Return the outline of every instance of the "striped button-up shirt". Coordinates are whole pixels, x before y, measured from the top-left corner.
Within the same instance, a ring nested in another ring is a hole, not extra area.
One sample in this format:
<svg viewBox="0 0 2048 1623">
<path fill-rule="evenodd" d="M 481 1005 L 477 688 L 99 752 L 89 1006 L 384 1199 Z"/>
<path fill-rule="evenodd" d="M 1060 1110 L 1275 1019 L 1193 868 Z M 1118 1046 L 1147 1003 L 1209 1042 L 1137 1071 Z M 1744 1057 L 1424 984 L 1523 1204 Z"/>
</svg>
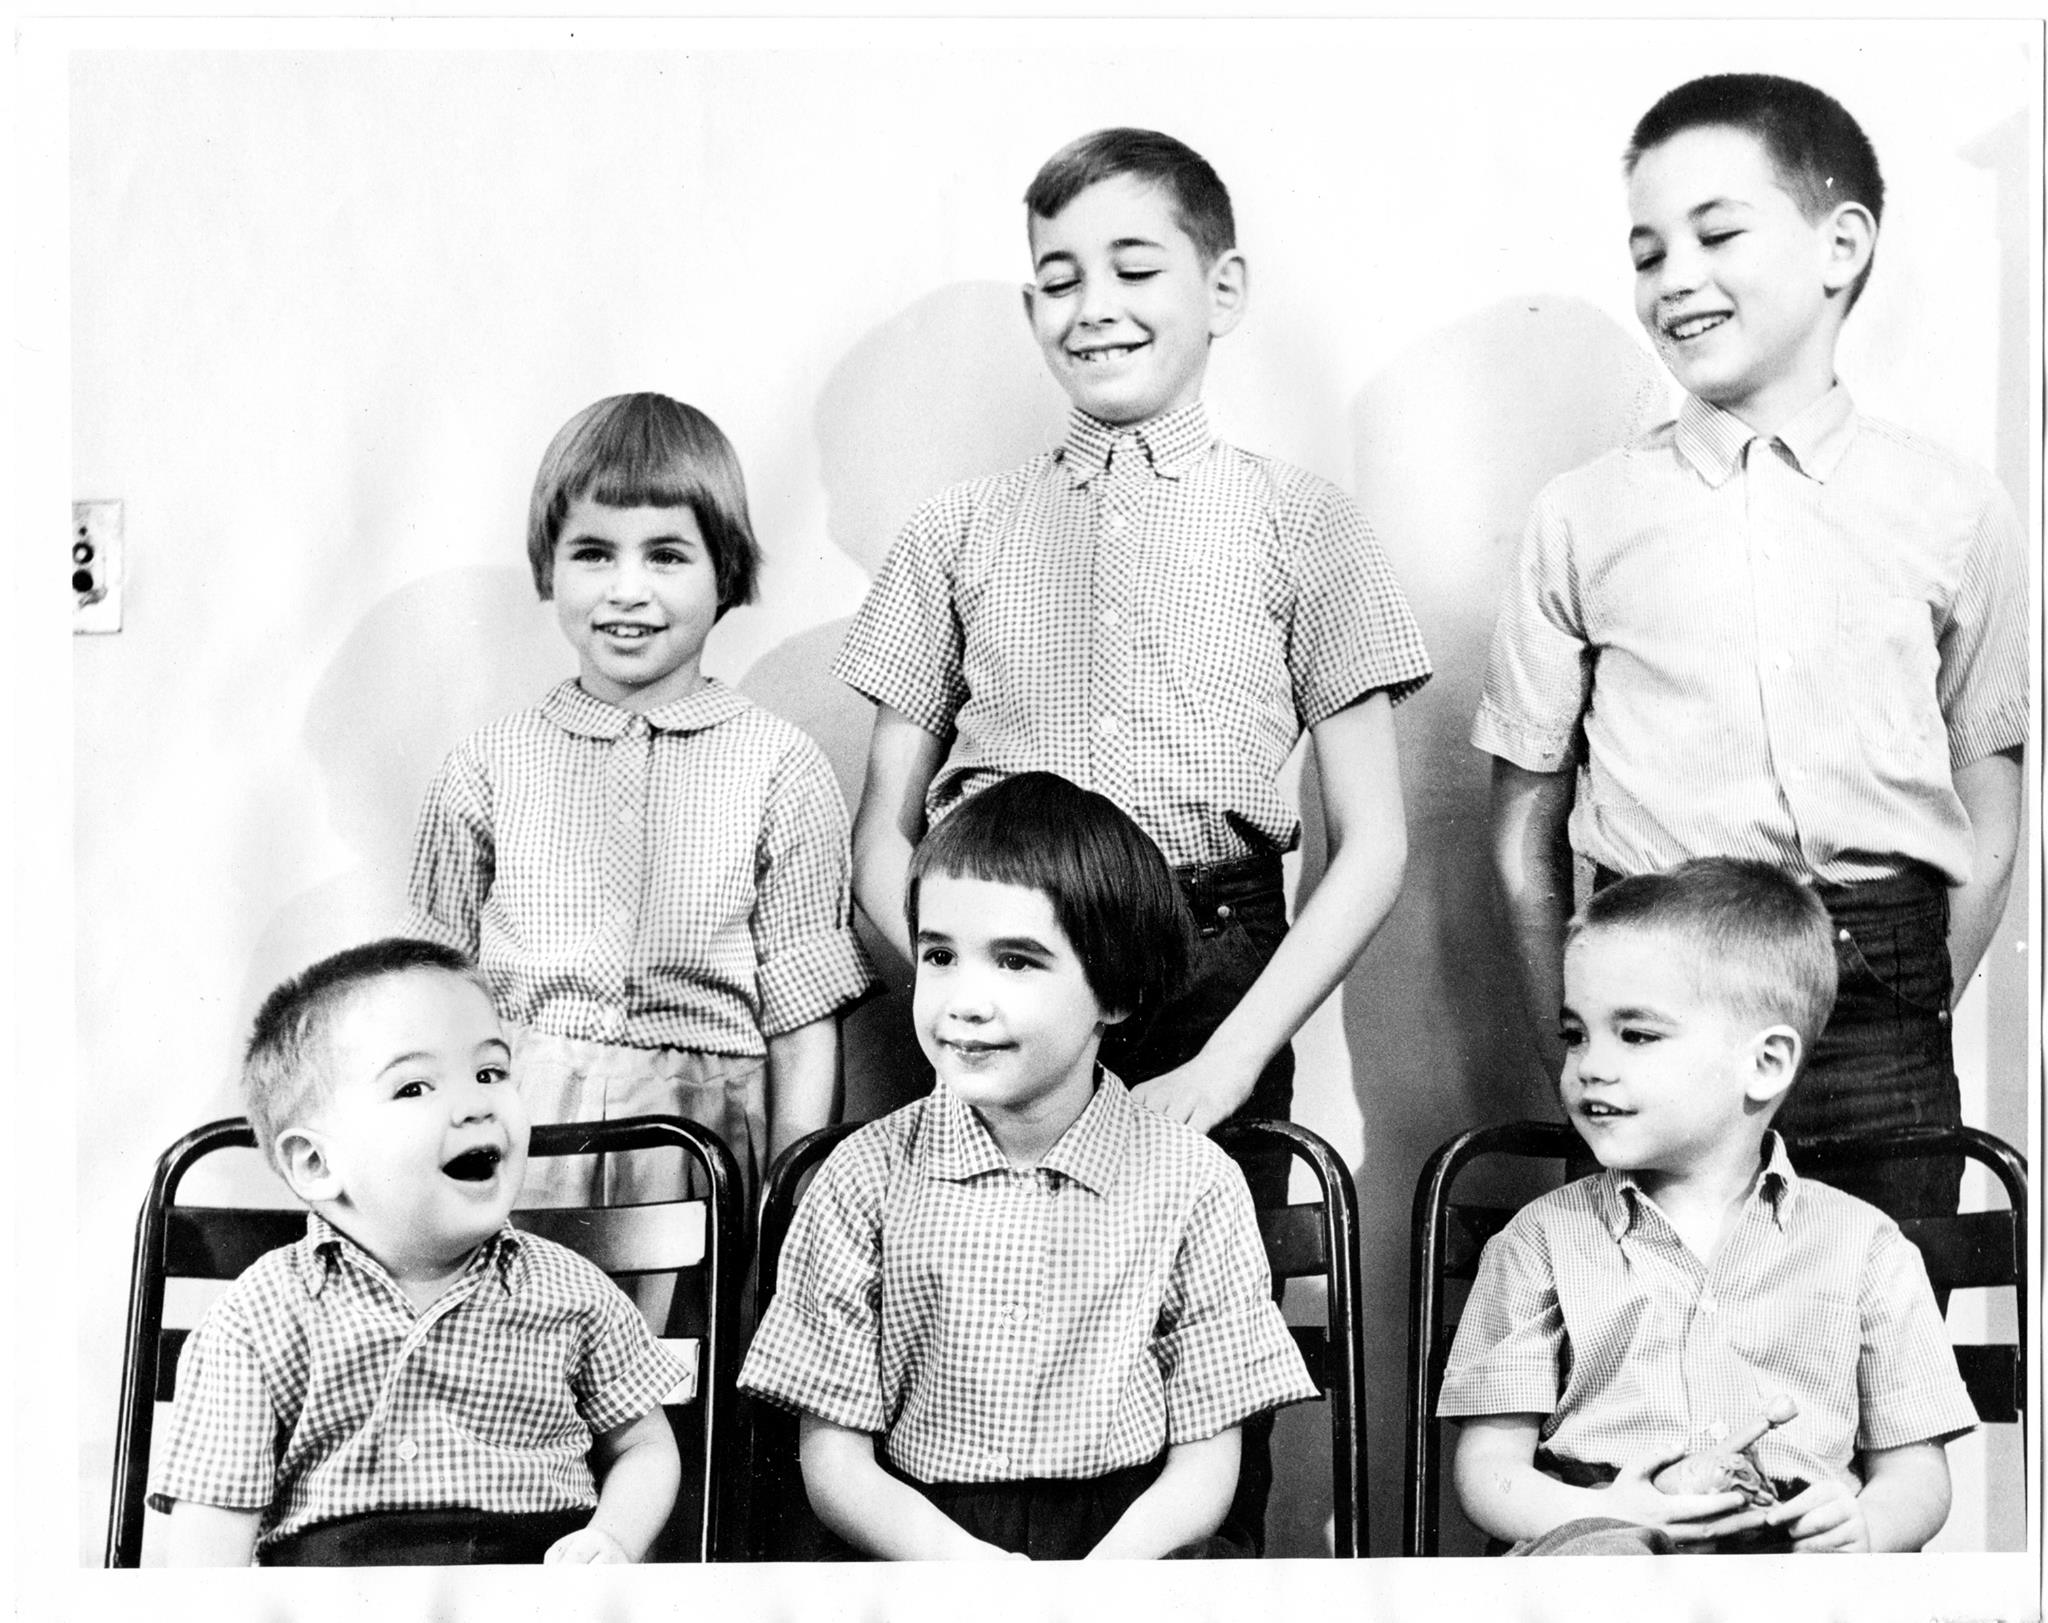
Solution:
<svg viewBox="0 0 2048 1623">
<path fill-rule="evenodd" d="M 1292 849 L 1300 827 L 1276 780 L 1301 731 L 1376 689 L 1399 701 L 1425 682 L 1431 669 L 1407 602 L 1355 504 L 1326 480 L 1216 441 L 1200 403 L 1123 431 L 1074 412 L 1063 446 L 1006 475 L 956 486 L 918 512 L 893 550 L 845 642 L 834 672 L 869 698 L 894 708 L 950 746 L 928 792 L 927 813 L 934 822 L 963 796 L 1009 773 L 1043 768 L 1110 796 L 1139 823 L 1175 864 L 1209 863 Z"/>
<path fill-rule="evenodd" d="M 476 955 L 502 1017 L 543 1032 L 637 1048 L 671 1047 L 746 1056 L 763 1054 L 765 1039 L 829 1015 L 867 989 L 870 971 L 852 928 L 845 807 L 823 754 L 809 737 L 713 679 L 693 694 L 640 715 L 600 701 L 569 680 L 537 706 L 487 726 L 452 752 L 430 790 L 417 831 L 409 890 L 409 928 Z"/>
<path fill-rule="evenodd" d="M 2028 729 L 2027 566 L 2013 504 L 1989 474 L 1898 428 L 1859 415 L 1839 386 L 1767 441 L 1732 416 L 1689 396 L 1676 422 L 1553 482 L 1538 499 L 1496 629 L 1472 742 L 1530 771 L 1559 771 L 1584 758 L 1570 830 L 1576 850 L 1623 874 L 1660 869 L 1693 855 L 1719 854 L 1762 859 L 1832 884 L 1880 877 L 1918 860 L 1959 884 L 1970 876 L 1972 841 L 1952 770 L 2025 741 Z"/>
<path fill-rule="evenodd" d="M 174 1417 L 152 1473 L 151 1504 L 165 1511 L 176 1501 L 263 1512 L 259 1544 L 331 1519 L 383 1510 L 466 1507 L 501 1514 L 594 1507 L 597 1497 L 587 1458 L 594 1437 L 650 1413 L 686 1372 L 654 1339 L 636 1307 L 599 1269 L 576 1253 L 508 1226 L 479 1249 L 462 1275 L 426 1310 L 415 1310 L 382 1265 L 315 1213 L 303 1240 L 260 1257 L 211 1308 L 180 1356 Z"/>
<path fill-rule="evenodd" d="M 1268 1408 L 1316 1396 L 1276 1306 L 1249 1195 L 1237 1167 L 1202 1136 L 1136 1105 L 1105 1072 L 1086 1110 L 1037 1167 L 1011 1167 L 967 1105 L 940 1084 L 930 1096 L 860 1130 L 834 1153 L 807 1191 L 784 1248 L 780 1285 L 751 1346 L 739 1384 L 777 1403 L 883 1439 L 888 1460 L 920 1482 L 975 1482 L 1090 1477 L 1151 1460 L 1168 1444 L 1203 1439 Z"/>
<path fill-rule="evenodd" d="M 1533 1201 L 1487 1246 L 1454 1341 L 1437 1408 L 1445 1418 L 1522 1413 L 1541 1415 L 1540 1446 L 1571 1460 L 1620 1467 L 1642 1455 L 1717 1447 L 1753 1424 L 1780 1393 L 1794 1397 L 1799 1415 L 1765 1435 L 1756 1452 L 1765 1475 L 1782 1480 L 1835 1478 L 1855 1489 L 1854 1454 L 1953 1436 L 1977 1424 L 1918 1252 L 1890 1219 L 1862 1201 L 1797 1175 L 1773 1132 L 1767 1166 L 1710 1260 L 1697 1258 L 1630 1174 L 1606 1170 Z"/>
</svg>

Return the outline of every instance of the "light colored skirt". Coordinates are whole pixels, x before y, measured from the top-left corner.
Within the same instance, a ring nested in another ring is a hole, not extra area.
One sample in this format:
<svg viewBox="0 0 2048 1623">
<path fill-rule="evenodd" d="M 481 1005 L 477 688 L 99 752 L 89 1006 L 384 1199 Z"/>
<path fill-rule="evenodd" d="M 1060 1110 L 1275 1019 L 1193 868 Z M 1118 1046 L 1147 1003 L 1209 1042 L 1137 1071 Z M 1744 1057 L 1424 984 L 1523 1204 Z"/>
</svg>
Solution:
<svg viewBox="0 0 2048 1623">
<path fill-rule="evenodd" d="M 678 1115 L 715 1130 L 739 1163 L 745 1212 L 752 1210 L 767 1144 L 765 1060 L 672 1048 L 635 1048 L 520 1029 L 514 1034 L 512 1073 L 534 1124 L 615 1119 L 646 1114 Z M 685 1156 L 675 1150 L 643 1150 L 617 1154 L 531 1158 L 519 1203 L 522 1207 L 641 1204 L 700 1196 Z"/>
</svg>

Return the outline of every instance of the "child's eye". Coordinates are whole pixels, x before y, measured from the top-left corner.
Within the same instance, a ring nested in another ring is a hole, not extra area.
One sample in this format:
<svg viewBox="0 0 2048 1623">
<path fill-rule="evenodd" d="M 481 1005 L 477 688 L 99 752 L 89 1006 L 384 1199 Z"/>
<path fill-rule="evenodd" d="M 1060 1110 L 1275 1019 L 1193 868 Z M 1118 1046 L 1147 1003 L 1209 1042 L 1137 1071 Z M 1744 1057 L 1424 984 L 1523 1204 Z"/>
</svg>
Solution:
<svg viewBox="0 0 2048 1623">
<path fill-rule="evenodd" d="M 1736 231 L 1730 230 L 1702 234 L 1699 239 L 1704 246 L 1711 247 L 1717 247 L 1728 242 L 1740 234 Z"/>
<path fill-rule="evenodd" d="M 927 946 L 919 950 L 918 963 L 935 967 L 944 967 L 951 964 L 953 956 L 950 949 L 934 946 Z"/>
<path fill-rule="evenodd" d="M 1058 277 L 1041 281 L 1038 290 L 1042 296 L 1055 297 L 1062 296 L 1071 291 L 1078 285 L 1077 279 L 1070 277 Z"/>
<path fill-rule="evenodd" d="M 1565 1048 L 1572 1049 L 1582 1045 L 1585 1040 L 1585 1034 L 1582 1028 L 1575 1026 L 1561 1026 L 1558 1032 L 1559 1039 Z"/>
<path fill-rule="evenodd" d="M 996 958 L 997 966 L 1005 970 L 1016 971 L 1038 968 L 1038 960 L 1023 954 L 1013 953 L 1003 953 Z"/>
<path fill-rule="evenodd" d="M 1637 256 L 1634 262 L 1635 271 L 1640 275 L 1653 269 L 1662 262 L 1663 256 L 1662 252 L 1652 252 Z"/>
<path fill-rule="evenodd" d="M 475 1077 L 480 1084 L 490 1084 L 503 1083 L 509 1079 L 509 1072 L 504 1066 L 486 1066 L 479 1069 Z"/>
<path fill-rule="evenodd" d="M 1659 1040 L 1660 1033 L 1636 1027 L 1624 1027 L 1620 1034 L 1622 1043 L 1633 1046 L 1647 1045 Z"/>
<path fill-rule="evenodd" d="M 393 1097 L 397 1099 L 407 1099 L 425 1096 L 429 1088 L 423 1080 L 413 1079 L 400 1084 L 394 1091 Z"/>
<path fill-rule="evenodd" d="M 607 562 L 609 558 L 609 550 L 603 547 L 591 544 L 579 544 L 568 547 L 566 554 L 568 561 L 580 564 L 590 564 Z"/>
<path fill-rule="evenodd" d="M 1160 267 L 1125 267 L 1118 270 L 1119 279 L 1125 282 L 1144 282 L 1161 274 Z"/>
<path fill-rule="evenodd" d="M 681 548 L 657 548 L 649 554 L 649 561 L 656 566 L 669 568 L 686 567 L 692 560 L 691 555 Z"/>
</svg>

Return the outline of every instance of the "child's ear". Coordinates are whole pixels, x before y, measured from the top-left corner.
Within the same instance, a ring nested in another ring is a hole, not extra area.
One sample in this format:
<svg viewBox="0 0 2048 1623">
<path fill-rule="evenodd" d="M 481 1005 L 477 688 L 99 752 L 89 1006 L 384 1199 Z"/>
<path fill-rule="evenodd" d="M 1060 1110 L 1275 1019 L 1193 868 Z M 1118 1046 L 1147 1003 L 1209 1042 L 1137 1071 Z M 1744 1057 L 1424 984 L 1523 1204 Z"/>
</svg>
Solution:
<svg viewBox="0 0 2048 1623">
<path fill-rule="evenodd" d="M 1859 203 L 1850 202 L 1839 205 L 1822 223 L 1820 228 L 1826 256 L 1823 271 L 1823 284 L 1829 293 L 1840 293 L 1850 287 L 1870 263 L 1877 233 L 1876 221 L 1867 208 Z"/>
<path fill-rule="evenodd" d="M 1100 1025 L 1104 1028 L 1120 1023 L 1128 1019 L 1132 1011 L 1120 1008 L 1113 1008 L 1106 1006 L 1101 1006 Z"/>
<path fill-rule="evenodd" d="M 1209 288 L 1212 308 L 1208 328 L 1211 338 L 1221 337 L 1231 331 L 1243 316 L 1249 297 L 1248 266 L 1243 254 L 1233 249 L 1219 256 L 1209 272 Z"/>
<path fill-rule="evenodd" d="M 1753 1104 L 1766 1105 L 1778 1100 L 1791 1085 L 1798 1072 L 1803 1050 L 1802 1038 L 1789 1025 L 1775 1025 L 1760 1031 L 1752 1041 L 1750 1070 L 1745 1089 L 1746 1096 Z"/>
<path fill-rule="evenodd" d="M 340 1176 L 327 1153 L 321 1136 L 313 1129 L 293 1126 L 280 1134 L 276 1141 L 276 1157 L 287 1183 L 301 1200 L 311 1204 L 336 1200 L 342 1193 Z"/>
</svg>

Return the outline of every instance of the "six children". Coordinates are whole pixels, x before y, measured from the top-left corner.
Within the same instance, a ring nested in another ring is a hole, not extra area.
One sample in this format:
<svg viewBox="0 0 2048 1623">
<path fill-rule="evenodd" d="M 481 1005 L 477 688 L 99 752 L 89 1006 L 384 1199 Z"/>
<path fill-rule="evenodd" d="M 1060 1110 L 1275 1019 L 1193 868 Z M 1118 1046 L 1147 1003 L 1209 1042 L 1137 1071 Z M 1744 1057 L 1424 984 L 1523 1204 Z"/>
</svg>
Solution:
<svg viewBox="0 0 2048 1623">
<path fill-rule="evenodd" d="M 1860 1200 L 1800 1179 L 1770 1122 L 1807 1071 L 1784 1122 L 1802 1137 L 1957 1118 L 1946 1005 L 1989 939 L 2014 854 L 2027 688 L 2017 518 L 1989 478 L 1854 410 L 1832 374 L 1835 338 L 1869 271 L 1883 199 L 1874 154 L 1846 112 L 1794 81 L 1732 74 L 1681 86 L 1639 123 L 1628 154 L 1639 316 L 1690 397 L 1678 420 L 1544 492 L 1497 633 L 1473 741 L 1496 756 L 1495 851 L 1536 999 L 1563 1007 L 1562 1102 L 1605 1171 L 1529 1206 L 1489 1250 L 1443 1388 L 1467 1514 L 1519 1550 L 1919 1548 L 1947 1514 L 1946 1439 L 1973 1424 L 1916 1251 Z M 1208 164 L 1169 136 L 1112 128 L 1056 153 L 1027 190 L 1030 325 L 1074 409 L 1063 445 L 1011 474 L 954 488 L 919 511 L 878 577 L 836 668 L 878 707 L 853 844 L 853 890 L 915 969 L 914 1019 L 933 1090 L 842 1145 L 807 1192 L 741 1385 L 801 1413 L 803 1480 L 835 1554 L 1081 1556 L 1259 1552 L 1272 1408 L 1313 1394 L 1274 1306 L 1244 1176 L 1200 1135 L 1228 1118 L 1288 1113 L 1292 1034 L 1356 961 L 1398 893 L 1406 846 L 1390 709 L 1431 674 L 1408 606 L 1354 505 L 1322 480 L 1215 440 L 1200 402 L 1209 346 L 1241 319 L 1248 287 L 1227 193 Z M 849 926 L 844 812 L 816 745 L 701 673 L 711 624 L 751 594 L 758 558 L 732 448 L 703 415 L 656 394 L 600 400 L 557 434 L 534 485 L 528 557 L 579 659 L 579 678 L 460 746 L 429 792 L 409 887 L 417 928 L 480 957 L 390 942 L 319 965 L 272 997 L 250 1049 L 251 1116 L 311 1216 L 307 1240 L 258 1264 L 192 1339 L 161 1483 L 177 1559 L 393 1559 L 637 1559 L 674 1498 L 674 1447 L 654 1406 L 673 1374 L 618 1291 L 503 1223 L 523 1172 L 527 1107 L 545 1120 L 677 1111 L 718 1129 L 750 1172 L 834 1112 L 838 1013 L 869 979 Z M 542 1466 L 481 1469 L 438 1433 L 490 1436 L 499 1394 L 445 1376 L 536 1311 L 595 1367 L 539 1394 Z M 1797 1415 L 1750 1447 L 1772 1502 L 1659 1489 L 1657 1467 L 1723 1443 L 1785 1394 Z M 1278 861 L 1301 832 L 1276 780 L 1306 729 L 1330 843 L 1326 876 L 1288 931 Z M 632 1201 L 679 1194 L 663 1174 L 618 1165 L 528 1199 Z M 1954 1209 L 1955 1177 L 1868 1186 L 1902 1213 Z M 1565 820 L 1598 890 L 1570 930 Z M 441 1383 L 478 1416 L 438 1415 L 415 1381 Z M 1251 1194 L 1284 1200 L 1285 1165 L 1250 1167 Z M 454 1519 L 392 1532 L 392 1505 Z M 516 1034 L 509 1057 L 479 983 Z"/>
</svg>

